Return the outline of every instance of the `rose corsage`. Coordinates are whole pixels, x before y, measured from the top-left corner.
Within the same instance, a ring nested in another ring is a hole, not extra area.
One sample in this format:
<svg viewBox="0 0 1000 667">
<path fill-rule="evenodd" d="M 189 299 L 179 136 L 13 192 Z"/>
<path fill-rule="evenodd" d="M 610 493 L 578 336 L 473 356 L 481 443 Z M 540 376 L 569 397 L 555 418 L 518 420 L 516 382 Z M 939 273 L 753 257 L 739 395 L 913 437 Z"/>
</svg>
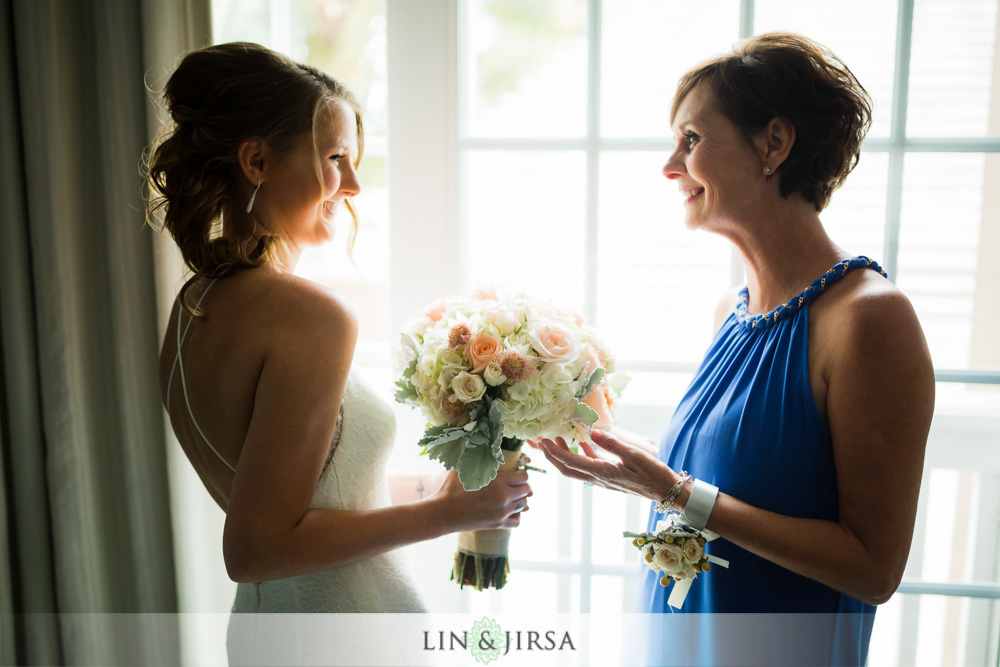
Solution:
<svg viewBox="0 0 1000 667">
<path fill-rule="evenodd" d="M 684 523 L 678 513 L 671 511 L 666 514 L 666 518 L 658 522 L 654 531 L 639 533 L 624 531 L 624 537 L 634 538 L 631 543 L 639 549 L 647 565 L 651 570 L 662 573 L 659 583 L 664 587 L 674 584 L 667 602 L 672 608 L 681 608 L 693 581 L 699 573 L 708 572 L 713 564 L 728 568 L 729 561 L 705 553 L 706 544 L 719 536 L 705 529 L 699 530 Z"/>
</svg>

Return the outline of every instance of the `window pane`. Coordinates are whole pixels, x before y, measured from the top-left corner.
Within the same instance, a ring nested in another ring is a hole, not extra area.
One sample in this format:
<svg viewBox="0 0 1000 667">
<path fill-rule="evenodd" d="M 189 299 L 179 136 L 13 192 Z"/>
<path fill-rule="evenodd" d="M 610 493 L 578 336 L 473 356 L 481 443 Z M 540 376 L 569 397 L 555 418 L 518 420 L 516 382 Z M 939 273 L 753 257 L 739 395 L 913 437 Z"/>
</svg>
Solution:
<svg viewBox="0 0 1000 667">
<path fill-rule="evenodd" d="M 582 312 L 584 304 L 583 285 L 585 265 L 585 158 L 582 152 L 558 152 L 468 151 L 465 156 L 467 184 L 465 188 L 467 241 L 465 257 L 469 287 L 493 285 L 524 291 L 538 298 L 553 298 L 560 306 Z"/>
<path fill-rule="evenodd" d="M 566 479 L 546 461 L 543 453 L 526 445 L 523 452 L 533 459 L 532 465 L 548 470 L 548 474 L 530 473 L 530 484 L 534 494 L 529 501 L 530 511 L 524 515 L 522 523 L 512 534 L 510 545 L 512 568 L 516 568 L 517 560 L 579 562 L 580 556 L 580 516 L 582 485 L 579 481 Z"/>
<path fill-rule="evenodd" d="M 213 0 L 211 4 L 212 18 L 213 38 L 216 43 L 224 43 L 234 41 L 250 41 L 269 46 L 273 43 L 271 25 L 271 0 Z"/>
<path fill-rule="evenodd" d="M 914 136 L 952 137 L 1000 136 L 1000 110 L 995 95 L 998 53 L 997 38 L 997 0 L 915 0 L 909 92 L 907 135 Z"/>
<path fill-rule="evenodd" d="M 680 76 L 703 59 L 729 50 L 738 37 L 739 0 L 714 0 L 698 3 L 698 16 L 711 16 L 712 20 L 698 20 L 677 4 L 653 0 L 616 0 L 602 4 L 601 136 L 658 138 L 669 137 L 669 115 L 671 100 Z"/>
<path fill-rule="evenodd" d="M 933 667 L 941 665 L 987 665 L 988 656 L 995 655 L 995 647 L 989 645 L 989 633 L 980 630 L 981 621 L 995 618 L 1000 611 L 1000 601 L 926 595 L 918 596 L 897 594 L 884 605 L 880 605 L 876 614 L 869 649 L 868 665 L 916 665 L 920 667 Z"/>
<path fill-rule="evenodd" d="M 919 579 L 935 582 L 968 583 L 989 581 L 1000 582 L 996 569 L 997 563 L 993 550 L 997 534 L 995 522 L 990 520 L 998 511 L 996 488 L 1000 480 L 1000 469 L 995 465 L 993 471 L 966 470 L 947 468 L 932 468 L 926 481 L 928 496 L 925 501 L 933 509 L 927 518 L 923 544 L 913 544 L 913 551 L 921 550 Z M 931 441 L 942 442 L 944 434 L 940 434 Z M 938 452 L 930 452 L 934 459 L 942 458 Z M 980 523 L 984 529 L 981 534 Z"/>
<path fill-rule="evenodd" d="M 1000 247 L 996 232 L 1000 215 L 995 194 L 984 197 L 985 170 L 999 168 L 998 156 L 978 154 L 922 154 L 907 154 L 904 164 L 903 191 L 897 285 L 910 297 L 920 318 L 936 367 L 952 368 L 997 365 L 995 334 L 997 327 L 997 298 L 994 284 L 978 284 L 991 270 Z M 972 355 L 974 339 L 977 357 Z"/>
<path fill-rule="evenodd" d="M 466 6 L 463 100 L 467 135 L 475 137 L 582 137 L 586 131 L 588 41 L 587 36 L 587 8 L 584 0 L 566 0 L 557 3 L 528 0 L 471 0 Z"/>
<path fill-rule="evenodd" d="M 881 264 L 884 259 L 883 254 L 888 168 L 888 154 L 864 152 L 854 171 L 850 174 L 842 187 L 833 193 L 830 205 L 821 213 L 821 218 L 828 234 L 838 246 L 855 255 L 866 255 Z"/>
<path fill-rule="evenodd" d="M 595 487 L 591 491 L 593 495 L 593 517 L 591 559 L 594 563 L 610 565 L 635 564 L 637 551 L 622 534 L 623 530 L 640 531 L 645 529 L 645 524 L 633 525 L 628 514 L 628 501 L 630 497 L 625 494 Z M 614 600 L 615 607 L 621 603 Z"/>
<path fill-rule="evenodd" d="M 891 122 L 897 4 L 897 0 L 844 0 L 835 4 L 808 2 L 796 0 L 756 0 L 754 33 L 779 30 L 800 33 L 826 46 L 844 61 L 875 100 L 875 111 L 870 136 L 888 136 Z"/>
<path fill-rule="evenodd" d="M 698 362 L 707 349 L 713 334 L 714 308 L 730 283 L 731 247 L 726 240 L 711 234 L 687 229 L 683 222 L 683 203 L 675 185 L 665 180 L 660 172 L 666 155 L 658 152 L 608 152 L 601 157 L 600 176 L 598 281 L 597 290 L 597 325 L 620 360 Z"/>
</svg>

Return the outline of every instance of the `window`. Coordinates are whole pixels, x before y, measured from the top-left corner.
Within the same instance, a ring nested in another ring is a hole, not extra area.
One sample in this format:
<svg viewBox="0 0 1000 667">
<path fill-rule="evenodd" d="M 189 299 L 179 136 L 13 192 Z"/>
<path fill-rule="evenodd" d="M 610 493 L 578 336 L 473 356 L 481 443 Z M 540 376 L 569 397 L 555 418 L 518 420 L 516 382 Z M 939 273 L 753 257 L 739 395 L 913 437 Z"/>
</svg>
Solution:
<svg viewBox="0 0 1000 667">
<path fill-rule="evenodd" d="M 997 0 L 844 0 L 838 3 L 804 3 L 791 0 L 707 0 L 684 10 L 659 0 L 531 0 L 255 0 L 214 0 L 216 40 L 255 40 L 330 71 L 358 92 L 367 111 L 361 223 L 354 268 L 337 246 L 307 255 L 299 272 L 340 289 L 360 310 L 363 327 L 357 363 L 390 396 L 391 343 L 404 320 L 435 297 L 492 282 L 547 295 L 584 312 L 603 332 L 633 377 L 619 414 L 629 428 L 657 437 L 712 335 L 712 313 L 722 291 L 743 280 L 741 262 L 723 240 L 683 229 L 680 204 L 659 173 L 670 142 L 667 116 L 674 83 L 687 67 L 753 33 L 779 29 L 801 32 L 832 48 L 853 69 L 876 101 L 876 115 L 859 165 L 822 216 L 832 236 L 843 248 L 878 259 L 915 304 L 930 344 L 939 383 L 917 526 L 904 585 L 877 613 L 871 664 L 980 664 L 997 659 L 1000 594 L 997 512 L 1000 508 L 1000 349 L 995 332 L 1000 324 L 1000 194 L 990 185 L 1000 182 L 1000 29 Z M 408 549 L 429 599 L 442 611 L 549 611 L 630 610 L 637 572 L 634 552 L 617 531 L 644 525 L 647 503 L 578 485 L 553 474 L 535 476 L 532 510 L 512 539 L 512 579 L 507 591 L 469 596 L 447 580 L 453 536 Z M 413 468 L 421 419 L 400 405 L 396 464 Z"/>
</svg>

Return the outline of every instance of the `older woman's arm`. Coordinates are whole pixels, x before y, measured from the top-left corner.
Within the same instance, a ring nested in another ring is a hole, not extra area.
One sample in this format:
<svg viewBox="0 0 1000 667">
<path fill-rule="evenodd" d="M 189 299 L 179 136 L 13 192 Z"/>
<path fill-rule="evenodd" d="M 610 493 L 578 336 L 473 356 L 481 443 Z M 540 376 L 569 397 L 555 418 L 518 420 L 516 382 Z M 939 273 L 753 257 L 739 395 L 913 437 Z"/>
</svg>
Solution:
<svg viewBox="0 0 1000 667">
<path fill-rule="evenodd" d="M 886 601 L 898 587 L 909 551 L 923 466 L 924 450 L 933 410 L 934 380 L 929 354 L 913 309 L 902 293 L 889 291 L 855 300 L 849 304 L 828 376 L 827 412 L 832 437 L 839 492 L 839 521 L 828 521 L 788 517 L 748 505 L 721 490 L 706 528 L 758 555 L 855 598 L 875 605 Z M 571 477 L 658 500 L 677 479 L 677 474 L 646 452 L 595 431 L 594 441 L 621 460 L 612 462 L 572 455 L 562 443 L 543 441 L 541 446 L 555 466 Z M 688 483 L 677 503 L 683 508 L 691 491 Z M 763 477 L 760 484 L 781 485 L 782 479 Z"/>
</svg>

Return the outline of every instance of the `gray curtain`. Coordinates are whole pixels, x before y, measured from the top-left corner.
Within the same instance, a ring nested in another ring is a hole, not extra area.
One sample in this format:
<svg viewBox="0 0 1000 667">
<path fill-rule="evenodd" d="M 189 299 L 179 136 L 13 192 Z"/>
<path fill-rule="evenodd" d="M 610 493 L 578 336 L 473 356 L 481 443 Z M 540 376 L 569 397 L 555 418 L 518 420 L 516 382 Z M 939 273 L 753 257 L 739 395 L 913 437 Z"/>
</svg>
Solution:
<svg viewBox="0 0 1000 667">
<path fill-rule="evenodd" d="M 208 43 L 208 0 L 3 0 L 0 16 L 0 433 L 0 613 L 0 662 L 7 664 L 177 664 L 177 602 L 164 431 L 157 381 L 158 331 L 152 233 L 143 223 L 139 158 L 156 129 L 145 81 L 162 79 L 182 50 Z"/>
</svg>

